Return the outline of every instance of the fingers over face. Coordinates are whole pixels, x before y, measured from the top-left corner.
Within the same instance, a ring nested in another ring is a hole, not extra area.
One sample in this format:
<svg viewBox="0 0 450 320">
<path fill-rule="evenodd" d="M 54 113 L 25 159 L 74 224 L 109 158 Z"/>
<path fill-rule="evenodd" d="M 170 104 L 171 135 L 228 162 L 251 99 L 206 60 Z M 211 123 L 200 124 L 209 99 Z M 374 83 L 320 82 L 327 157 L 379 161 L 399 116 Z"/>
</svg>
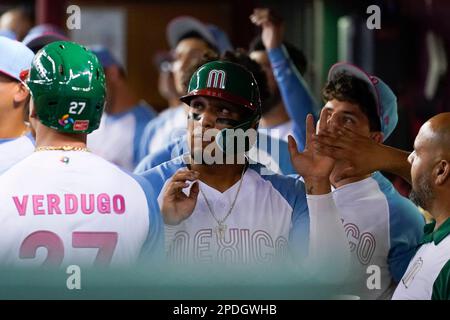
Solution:
<svg viewBox="0 0 450 320">
<path fill-rule="evenodd" d="M 313 136 L 312 140 L 317 144 L 320 146 L 324 146 L 338 148 L 342 148 L 351 147 L 351 144 L 350 144 L 346 141 L 340 137 L 334 136 L 327 133 L 326 134 L 322 134 L 314 136 Z"/>
<path fill-rule="evenodd" d="M 290 135 L 288 135 L 288 147 L 291 158 L 298 154 L 298 147 L 296 142 L 294 138 Z"/>
<path fill-rule="evenodd" d="M 312 114 L 308 114 L 306 120 L 306 146 L 308 146 L 310 145 L 312 141 L 312 137 L 315 135 L 315 131 L 314 118 Z"/>
<path fill-rule="evenodd" d="M 317 134 L 323 134 L 329 132 L 329 126 L 328 119 L 330 111 L 329 109 L 324 107 L 321 111 L 320 116 L 318 123 Z"/>
</svg>

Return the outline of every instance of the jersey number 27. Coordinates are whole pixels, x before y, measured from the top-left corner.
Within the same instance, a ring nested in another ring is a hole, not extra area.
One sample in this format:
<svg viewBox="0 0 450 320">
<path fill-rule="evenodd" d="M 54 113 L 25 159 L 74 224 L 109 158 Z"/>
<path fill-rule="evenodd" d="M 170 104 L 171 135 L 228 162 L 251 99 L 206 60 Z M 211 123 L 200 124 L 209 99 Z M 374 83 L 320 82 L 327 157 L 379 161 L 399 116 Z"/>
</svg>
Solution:
<svg viewBox="0 0 450 320">
<path fill-rule="evenodd" d="M 36 231 L 31 234 L 22 242 L 19 253 L 19 257 L 22 259 L 32 259 L 36 257 L 36 252 L 39 247 L 45 247 L 47 250 L 47 256 L 42 266 L 48 266 L 57 267 L 62 263 L 64 256 L 64 245 L 62 239 L 56 234 L 50 231 Z M 110 264 L 118 239 L 118 233 L 114 232 L 72 232 L 72 248 L 99 248 L 94 262 L 94 266 L 107 266 Z"/>
</svg>

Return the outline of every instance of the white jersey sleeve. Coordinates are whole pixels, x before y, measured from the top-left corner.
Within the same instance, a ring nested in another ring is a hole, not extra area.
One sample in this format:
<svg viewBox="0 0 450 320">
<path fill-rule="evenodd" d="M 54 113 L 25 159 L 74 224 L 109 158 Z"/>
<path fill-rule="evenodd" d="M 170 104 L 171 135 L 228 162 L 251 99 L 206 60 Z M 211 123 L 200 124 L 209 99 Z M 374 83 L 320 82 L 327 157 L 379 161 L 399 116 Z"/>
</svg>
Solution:
<svg viewBox="0 0 450 320">
<path fill-rule="evenodd" d="M 335 279 L 337 274 L 347 274 L 351 265 L 351 255 L 347 237 L 346 237 L 339 213 L 333 199 L 332 193 L 322 195 L 307 195 L 307 200 L 310 217 L 310 234 L 309 251 L 307 265 L 316 269 L 325 271 L 325 275 L 329 270 L 333 275 L 331 276 Z M 333 266 L 331 270 L 328 266 Z"/>
</svg>

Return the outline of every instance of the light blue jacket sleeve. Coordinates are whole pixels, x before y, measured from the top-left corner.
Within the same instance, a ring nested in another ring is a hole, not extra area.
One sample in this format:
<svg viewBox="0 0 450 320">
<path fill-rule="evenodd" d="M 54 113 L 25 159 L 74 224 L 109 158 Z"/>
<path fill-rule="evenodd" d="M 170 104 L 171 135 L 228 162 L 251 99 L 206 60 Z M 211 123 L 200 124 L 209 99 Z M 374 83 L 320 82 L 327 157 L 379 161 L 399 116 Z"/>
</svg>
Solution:
<svg viewBox="0 0 450 320">
<path fill-rule="evenodd" d="M 313 114 L 316 121 L 317 121 L 319 114 L 318 104 L 314 99 L 305 81 L 291 60 L 285 47 L 283 46 L 269 50 L 268 54 L 276 81 L 278 85 L 287 113 L 293 121 L 293 135 L 297 142 L 300 151 L 304 150 L 306 138 L 306 127 L 305 125 L 306 117 L 309 113 Z"/>
<path fill-rule="evenodd" d="M 152 139 L 158 127 L 159 121 L 160 119 L 157 117 L 149 122 L 145 127 L 143 131 L 139 141 L 139 145 L 137 153 L 137 161 L 140 162 L 145 156 L 149 154 L 149 146 Z"/>
<path fill-rule="evenodd" d="M 141 144 L 141 140 L 144 135 L 144 131 L 148 123 L 157 116 L 154 110 L 149 107 L 141 106 L 136 107 L 132 110 L 136 120 L 136 124 L 135 133 L 133 141 L 133 165 L 136 166 L 139 162 L 141 156 L 140 153 Z"/>
<path fill-rule="evenodd" d="M 149 231 L 147 237 L 141 250 L 140 259 L 141 263 L 156 264 L 164 262 L 164 224 L 157 200 L 158 195 L 153 188 L 151 184 L 142 177 L 134 175 L 131 176 L 139 183 L 146 195 L 149 213 Z"/>
<path fill-rule="evenodd" d="M 165 147 L 153 153 L 151 153 L 144 157 L 135 169 L 134 172 L 136 174 L 140 174 L 165 162 L 171 161 L 175 158 L 180 156 L 188 150 L 187 147 L 186 137 L 184 136 L 169 144 Z"/>
</svg>

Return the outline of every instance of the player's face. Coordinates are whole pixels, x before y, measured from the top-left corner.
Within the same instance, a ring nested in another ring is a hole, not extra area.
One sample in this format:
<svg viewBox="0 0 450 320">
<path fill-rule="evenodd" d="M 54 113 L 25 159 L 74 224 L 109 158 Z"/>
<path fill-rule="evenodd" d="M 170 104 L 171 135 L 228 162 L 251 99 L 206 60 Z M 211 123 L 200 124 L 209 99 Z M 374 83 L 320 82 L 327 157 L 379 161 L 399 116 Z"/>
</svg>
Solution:
<svg viewBox="0 0 450 320">
<path fill-rule="evenodd" d="M 9 77 L 0 73 L 0 109 L 1 111 L 5 111 L 14 107 L 14 96 L 16 92 L 18 89 L 19 83 L 15 81 Z"/>
<path fill-rule="evenodd" d="M 408 158 L 408 161 L 411 165 L 411 169 L 412 189 L 410 194 L 410 198 L 412 201 L 426 210 L 430 210 L 430 204 L 434 197 L 432 185 L 432 171 L 434 163 L 433 154 L 433 150 L 434 144 L 432 139 L 432 133 L 428 123 L 426 123 L 421 128 L 415 140 L 414 146 L 414 150 Z"/>
<path fill-rule="evenodd" d="M 328 128 L 332 131 L 336 130 L 345 126 L 355 132 L 365 136 L 370 136 L 370 130 L 369 121 L 367 117 L 361 110 L 357 104 L 351 103 L 347 101 L 341 101 L 334 99 L 327 102 L 324 107 L 327 111 L 325 114 L 327 119 L 320 119 L 320 121 L 327 121 Z"/>
<path fill-rule="evenodd" d="M 270 61 L 266 52 L 267 51 L 254 51 L 250 53 L 250 58 L 258 63 L 266 74 L 267 82 L 268 87 L 272 96 L 278 89 L 278 88 L 272 69 L 270 62 Z"/>
<path fill-rule="evenodd" d="M 194 38 L 188 38 L 179 42 L 175 49 L 174 54 L 174 61 L 172 66 L 172 70 L 174 78 L 175 87 L 179 95 L 183 95 L 186 94 L 186 89 L 184 84 L 185 74 L 191 67 L 194 64 L 209 50 L 210 50 L 206 42 L 200 39 Z"/>
<path fill-rule="evenodd" d="M 188 125 L 188 129 L 190 141 L 189 142 L 192 151 L 194 151 L 201 146 L 194 145 L 195 139 L 203 139 L 201 149 L 203 149 L 215 140 L 215 134 L 220 130 L 233 127 L 244 120 L 242 108 L 226 101 L 217 98 L 209 97 L 197 97 L 191 100 L 188 110 L 189 118 Z"/>
<path fill-rule="evenodd" d="M 263 116 L 269 112 L 275 107 L 282 102 L 281 96 L 278 85 L 275 79 L 268 55 L 265 51 L 254 51 L 250 53 L 250 58 L 255 61 L 260 65 L 266 76 L 267 81 L 267 85 L 269 92 L 270 96 L 265 99 L 265 101 L 262 101 L 262 114 Z"/>
</svg>

